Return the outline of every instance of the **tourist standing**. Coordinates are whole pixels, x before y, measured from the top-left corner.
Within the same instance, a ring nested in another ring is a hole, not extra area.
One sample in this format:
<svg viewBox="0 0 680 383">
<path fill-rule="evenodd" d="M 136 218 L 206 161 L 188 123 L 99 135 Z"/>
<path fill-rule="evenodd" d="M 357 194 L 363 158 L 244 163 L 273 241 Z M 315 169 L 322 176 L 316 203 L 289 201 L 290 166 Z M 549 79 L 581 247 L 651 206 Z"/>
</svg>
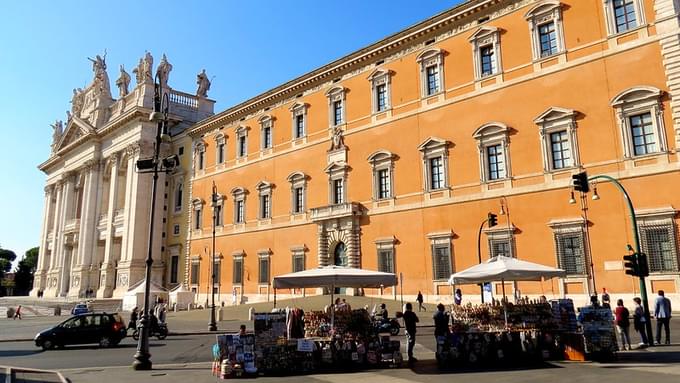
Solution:
<svg viewBox="0 0 680 383">
<path fill-rule="evenodd" d="M 616 327 L 619 334 L 621 338 L 622 346 L 622 350 L 631 350 L 631 344 L 629 330 L 630 325 L 629 316 L 630 316 L 629 311 L 624 305 L 622 299 L 617 299 L 617 306 L 615 310 L 615 317 Z"/>
<path fill-rule="evenodd" d="M 670 329 L 669 325 L 671 316 L 671 303 L 669 299 L 665 297 L 665 294 L 663 290 L 659 290 L 658 295 L 655 302 L 655 316 L 657 321 L 656 332 L 656 340 L 657 344 L 661 344 L 661 330 L 663 325 L 665 331 L 665 344 L 670 345 Z"/>
<path fill-rule="evenodd" d="M 602 306 L 608 308 L 610 308 L 610 297 L 608 293 L 606 288 L 603 287 L 602 292 Z"/>
<path fill-rule="evenodd" d="M 462 292 L 459 288 L 455 290 L 454 299 L 454 303 L 457 305 L 461 305 L 462 303 Z"/>
<path fill-rule="evenodd" d="M 434 323 L 435 327 L 434 333 L 435 337 L 440 336 L 444 336 L 448 334 L 449 330 L 449 315 L 445 311 L 445 306 L 440 302 L 437 306 L 437 312 L 433 316 Z"/>
<path fill-rule="evenodd" d="M 407 338 L 407 351 L 408 359 L 409 363 L 414 363 L 417 359 L 413 355 L 413 349 L 415 345 L 416 333 L 416 323 L 420 322 L 416 314 L 412 310 L 412 303 L 405 303 L 405 311 L 403 315 Z"/>
<path fill-rule="evenodd" d="M 640 334 L 641 340 L 641 344 L 645 346 L 649 344 L 646 332 L 646 321 L 644 309 L 641 304 L 641 300 L 639 297 L 635 297 L 633 300 L 635 302 L 634 321 L 634 329 Z"/>
</svg>

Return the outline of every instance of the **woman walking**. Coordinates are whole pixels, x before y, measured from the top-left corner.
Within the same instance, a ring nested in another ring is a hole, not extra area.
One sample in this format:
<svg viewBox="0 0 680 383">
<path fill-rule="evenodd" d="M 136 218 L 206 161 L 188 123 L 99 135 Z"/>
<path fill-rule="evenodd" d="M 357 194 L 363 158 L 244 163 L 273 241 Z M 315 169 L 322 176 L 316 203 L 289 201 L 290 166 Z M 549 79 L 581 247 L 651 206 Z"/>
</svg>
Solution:
<svg viewBox="0 0 680 383">
<path fill-rule="evenodd" d="M 620 334 L 622 346 L 622 350 L 631 350 L 631 344 L 629 330 L 630 325 L 629 316 L 629 311 L 624 305 L 622 299 L 617 299 L 617 306 L 615 310 L 615 319 L 617 331 Z"/>
<path fill-rule="evenodd" d="M 636 331 L 640 334 L 641 340 L 641 345 L 647 346 L 649 344 L 648 341 L 646 331 L 646 321 L 644 309 L 641 304 L 641 300 L 639 297 L 635 297 L 633 300 L 635 302 L 634 321 L 634 327 Z"/>
</svg>

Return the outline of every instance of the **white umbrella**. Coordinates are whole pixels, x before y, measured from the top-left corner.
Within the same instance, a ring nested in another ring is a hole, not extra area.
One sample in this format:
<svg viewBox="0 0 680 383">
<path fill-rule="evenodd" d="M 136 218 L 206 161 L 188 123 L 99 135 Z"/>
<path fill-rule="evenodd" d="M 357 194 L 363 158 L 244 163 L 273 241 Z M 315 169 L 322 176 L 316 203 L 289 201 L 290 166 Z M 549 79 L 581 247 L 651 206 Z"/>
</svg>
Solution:
<svg viewBox="0 0 680 383">
<path fill-rule="evenodd" d="M 542 279 L 548 279 L 556 277 L 563 277 L 567 274 L 564 270 L 555 268 L 517 259 L 512 257 L 496 256 L 484 262 L 452 275 L 449 280 L 450 284 L 482 283 L 484 282 L 501 280 L 516 281 L 539 281 Z"/>
<path fill-rule="evenodd" d="M 482 283 L 490 281 L 502 281 L 503 295 L 505 297 L 505 281 L 537 281 L 557 277 L 563 277 L 567 274 L 564 270 L 555 268 L 517 259 L 512 257 L 500 256 L 495 256 L 484 262 L 452 275 L 449 279 L 450 284 Z M 507 326 L 507 310 L 504 309 L 505 322 Z M 505 306 L 505 298 L 502 304 Z"/>
<path fill-rule="evenodd" d="M 334 291 L 335 287 L 360 287 L 365 288 L 369 287 L 393 286 L 397 285 L 397 274 L 361 269 L 331 265 L 282 275 L 273 278 L 274 296 L 274 304 L 276 307 L 276 289 L 283 288 L 328 287 L 331 292 L 331 306 L 333 303 Z M 331 314 L 331 326 L 334 322 L 334 312 L 332 309 Z"/>
</svg>

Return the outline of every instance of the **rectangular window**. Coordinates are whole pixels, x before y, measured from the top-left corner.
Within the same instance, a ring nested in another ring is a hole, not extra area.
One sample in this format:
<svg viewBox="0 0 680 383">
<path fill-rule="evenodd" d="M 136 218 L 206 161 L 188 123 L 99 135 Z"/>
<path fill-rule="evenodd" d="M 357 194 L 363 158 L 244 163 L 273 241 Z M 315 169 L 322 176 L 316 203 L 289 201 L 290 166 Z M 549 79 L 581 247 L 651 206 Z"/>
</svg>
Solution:
<svg viewBox="0 0 680 383">
<path fill-rule="evenodd" d="M 343 197 L 343 180 L 341 179 L 335 179 L 337 180 L 333 180 L 333 203 L 336 204 L 340 204 L 344 202 Z"/>
<path fill-rule="evenodd" d="M 179 224 L 175 224 L 173 227 L 173 234 L 175 235 L 179 235 L 180 233 L 180 226 Z"/>
<path fill-rule="evenodd" d="M 654 128 L 652 122 L 652 117 L 650 112 L 637 115 L 629 117 L 635 155 L 643 155 L 656 152 L 656 141 L 654 133 Z"/>
<path fill-rule="evenodd" d="M 217 147 L 217 162 L 218 164 L 222 164 L 224 161 L 224 150 L 225 144 L 223 143 L 219 143 Z"/>
<path fill-rule="evenodd" d="M 200 151 L 198 154 L 198 168 L 199 170 L 203 170 L 204 168 L 204 163 L 205 153 L 204 151 Z"/>
<path fill-rule="evenodd" d="M 239 157 L 243 157 L 246 156 L 247 151 L 246 144 L 246 138 L 245 136 L 242 136 L 238 137 L 238 155 Z"/>
<path fill-rule="evenodd" d="M 235 222 L 236 223 L 243 223 L 244 221 L 244 202 L 243 200 L 239 200 L 235 202 L 236 207 Z"/>
<path fill-rule="evenodd" d="M 392 273 L 394 273 L 394 264 L 393 249 L 382 249 L 378 251 L 378 271 Z"/>
<path fill-rule="evenodd" d="M 272 135 L 271 128 L 272 127 L 268 126 L 264 128 L 263 129 L 263 148 L 267 149 L 272 147 Z"/>
<path fill-rule="evenodd" d="M 263 195 L 261 196 L 260 197 L 260 202 L 261 204 L 260 209 L 261 215 L 260 213 L 260 218 L 264 219 L 266 218 L 270 218 L 270 196 L 268 195 Z"/>
<path fill-rule="evenodd" d="M 556 243 L 559 267 L 565 270 L 568 275 L 586 275 L 585 260 L 585 255 L 583 238 L 583 234 L 580 232 L 575 232 L 573 233 L 567 233 L 555 234 L 555 239 Z"/>
<path fill-rule="evenodd" d="M 170 283 L 177 283 L 178 277 L 179 256 L 172 256 L 171 258 L 170 279 Z"/>
<path fill-rule="evenodd" d="M 297 272 L 305 270 L 304 255 L 303 253 L 293 254 L 292 266 L 292 270 L 293 272 Z"/>
<path fill-rule="evenodd" d="M 217 205 L 213 208 L 215 209 L 215 225 L 218 226 L 223 226 L 223 222 L 222 205 Z"/>
<path fill-rule="evenodd" d="M 220 274 L 221 268 L 221 262 L 215 262 L 213 265 L 214 281 L 214 285 L 217 286 L 220 284 L 221 272 Z"/>
<path fill-rule="evenodd" d="M 480 48 L 480 55 L 481 75 L 486 76 L 494 74 L 496 71 L 496 62 L 495 53 L 492 45 L 487 46 Z"/>
<path fill-rule="evenodd" d="M 489 241 L 490 251 L 491 257 L 499 256 L 512 257 L 511 240 L 507 239 L 490 239 Z"/>
<path fill-rule="evenodd" d="M 640 226 L 641 238 L 643 251 L 647 254 L 648 263 L 650 272 L 678 272 L 674 227 L 672 224 L 660 225 L 651 226 Z"/>
<path fill-rule="evenodd" d="M 376 102 L 377 111 L 383 111 L 387 109 L 387 91 L 386 84 L 381 84 L 376 86 L 376 98 L 377 104 Z"/>
<path fill-rule="evenodd" d="M 200 271 L 200 265 L 198 262 L 194 262 L 191 264 L 191 268 L 190 283 L 193 284 L 197 284 L 199 283 Z"/>
<path fill-rule="evenodd" d="M 428 96 L 438 93 L 440 91 L 439 70 L 437 65 L 433 65 L 426 68 L 427 92 Z"/>
<path fill-rule="evenodd" d="M 259 272 L 258 283 L 263 284 L 268 284 L 269 282 L 270 266 L 270 262 L 269 257 L 260 257 L 259 260 Z"/>
<path fill-rule="evenodd" d="M 451 264 L 450 251 L 449 246 L 444 246 L 436 245 L 432 247 L 433 265 L 433 276 L 434 280 L 447 280 L 451 275 Z"/>
<path fill-rule="evenodd" d="M 555 23 L 553 21 L 543 24 L 538 27 L 540 50 L 541 57 L 546 57 L 557 53 L 558 50 L 557 45 L 557 39 L 555 27 Z"/>
<path fill-rule="evenodd" d="M 505 172 L 503 151 L 501 143 L 496 145 L 487 146 L 488 180 L 495 180 L 505 178 Z"/>
<path fill-rule="evenodd" d="M 625 32 L 626 31 L 635 28 L 637 25 L 634 0 L 614 0 L 613 4 L 614 10 L 614 14 L 616 25 L 616 29 L 617 33 Z"/>
<path fill-rule="evenodd" d="M 339 100 L 333 102 L 334 124 L 334 125 L 338 125 L 342 123 L 343 122 L 342 109 L 343 107 L 342 102 L 343 101 Z"/>
<path fill-rule="evenodd" d="M 430 166 L 430 176 L 431 180 L 430 181 L 431 185 L 430 186 L 431 190 L 439 189 L 444 187 L 444 179 L 442 158 L 440 157 L 429 158 Z"/>
<path fill-rule="evenodd" d="M 294 188 L 294 207 L 293 212 L 296 213 L 301 213 L 304 211 L 303 192 L 303 188 L 301 187 L 296 187 L 298 188 Z"/>
<path fill-rule="evenodd" d="M 378 172 L 378 199 L 384 199 L 391 197 L 390 185 L 389 174 L 389 169 L 379 169 Z"/>
<path fill-rule="evenodd" d="M 195 210 L 195 216 L 194 225 L 194 229 L 198 230 L 201 229 L 202 222 L 202 210 L 198 209 L 199 210 Z"/>
<path fill-rule="evenodd" d="M 295 118 L 295 138 L 300 138 L 305 136 L 304 123 L 304 115 L 302 114 L 297 114 Z"/>
<path fill-rule="evenodd" d="M 550 134 L 551 148 L 551 152 L 553 169 L 560 169 L 565 168 L 571 166 L 570 150 L 568 138 L 566 129 L 565 131 L 554 132 Z"/>
<path fill-rule="evenodd" d="M 232 283 L 235 285 L 239 285 L 243 283 L 243 259 L 241 258 L 234 258 L 233 263 L 233 276 Z"/>
</svg>

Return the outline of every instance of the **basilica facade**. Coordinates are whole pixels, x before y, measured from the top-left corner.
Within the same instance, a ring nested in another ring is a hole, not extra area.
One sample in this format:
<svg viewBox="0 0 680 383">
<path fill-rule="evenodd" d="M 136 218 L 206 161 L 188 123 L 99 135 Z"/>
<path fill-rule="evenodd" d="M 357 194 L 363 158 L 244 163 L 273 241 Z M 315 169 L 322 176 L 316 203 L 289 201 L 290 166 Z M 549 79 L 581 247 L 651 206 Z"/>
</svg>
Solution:
<svg viewBox="0 0 680 383">
<path fill-rule="evenodd" d="M 71 108 L 65 122 L 57 121 L 53 124 L 53 138 L 50 157 L 38 167 L 47 175 L 39 258 L 32 295 L 42 292 L 45 297 L 119 297 L 144 279 L 145 262 L 149 243 L 149 234 L 151 175 L 136 172 L 136 160 L 153 157 L 157 125 L 148 119 L 154 104 L 153 56 L 147 53 L 133 70 L 135 85 L 121 64 L 117 81 L 118 97 L 114 98 L 111 92 L 105 56 L 92 59 L 93 81 L 84 89 L 74 89 Z M 181 261 L 186 237 L 180 238 L 175 226 L 184 220 L 168 208 L 169 204 L 182 205 L 174 200 L 176 188 L 181 190 L 184 177 L 191 166 L 183 147 L 187 127 L 213 114 L 214 101 L 208 99 L 206 88 L 194 95 L 172 89 L 168 84 L 172 67 L 164 54 L 155 71 L 169 102 L 169 123 L 172 140 L 161 145 L 161 155 L 179 154 L 180 164 L 171 174 L 160 173 L 153 240 L 153 280 L 168 287 L 179 284 L 185 272 Z M 189 199 L 180 192 L 179 199 Z"/>
</svg>

